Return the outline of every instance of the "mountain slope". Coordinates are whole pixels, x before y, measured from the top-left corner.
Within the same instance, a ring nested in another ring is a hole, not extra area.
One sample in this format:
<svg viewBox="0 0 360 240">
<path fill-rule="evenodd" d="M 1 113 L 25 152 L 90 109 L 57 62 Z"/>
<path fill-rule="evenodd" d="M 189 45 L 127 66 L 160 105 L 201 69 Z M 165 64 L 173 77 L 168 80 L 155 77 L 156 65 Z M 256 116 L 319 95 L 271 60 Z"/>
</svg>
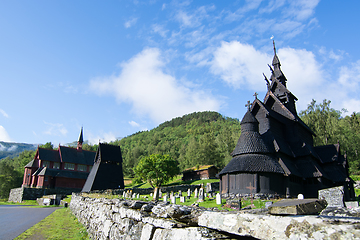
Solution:
<svg viewBox="0 0 360 240">
<path fill-rule="evenodd" d="M 0 160 L 7 157 L 15 157 L 19 155 L 22 152 L 26 150 L 36 150 L 37 146 L 36 144 L 17 143 L 8 142 L 4 142 L 0 141 Z"/>
</svg>

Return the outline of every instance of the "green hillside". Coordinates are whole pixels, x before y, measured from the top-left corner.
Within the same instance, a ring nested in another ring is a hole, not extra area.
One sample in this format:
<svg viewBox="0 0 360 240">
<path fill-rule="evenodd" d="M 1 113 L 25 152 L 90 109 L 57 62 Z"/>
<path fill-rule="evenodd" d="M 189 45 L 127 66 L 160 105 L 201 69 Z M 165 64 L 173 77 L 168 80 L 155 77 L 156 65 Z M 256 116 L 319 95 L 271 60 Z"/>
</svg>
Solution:
<svg viewBox="0 0 360 240">
<path fill-rule="evenodd" d="M 160 124 L 159 126 L 149 131 L 138 132 L 134 134 L 111 143 L 114 144 L 120 144 L 123 157 L 123 167 L 125 176 L 133 176 L 132 168 L 136 165 L 140 158 L 152 154 L 168 154 L 179 162 L 179 166 L 181 170 L 198 165 L 205 165 L 210 164 L 215 165 L 220 168 L 224 167 L 231 159 L 230 153 L 232 152 L 240 135 L 240 121 L 236 119 L 225 117 L 218 113 L 209 111 L 205 112 L 197 112 L 185 115 Z"/>
</svg>

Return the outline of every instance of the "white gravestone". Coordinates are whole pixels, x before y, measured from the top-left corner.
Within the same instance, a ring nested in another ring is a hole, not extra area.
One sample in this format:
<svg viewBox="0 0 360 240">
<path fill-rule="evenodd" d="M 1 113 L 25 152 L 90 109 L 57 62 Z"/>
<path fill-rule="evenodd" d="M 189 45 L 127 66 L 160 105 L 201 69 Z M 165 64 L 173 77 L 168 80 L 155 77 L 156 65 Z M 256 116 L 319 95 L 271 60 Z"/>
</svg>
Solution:
<svg viewBox="0 0 360 240">
<path fill-rule="evenodd" d="M 183 203 L 185 202 L 185 196 L 180 196 L 180 202 Z"/>
<path fill-rule="evenodd" d="M 216 203 L 217 205 L 221 205 L 222 203 L 222 201 L 220 193 L 217 193 L 216 196 Z"/>
<path fill-rule="evenodd" d="M 174 196 L 171 197 L 171 202 L 172 204 L 176 204 L 176 197 Z"/>
<path fill-rule="evenodd" d="M 193 197 L 198 198 L 198 189 L 196 187 L 195 192 L 195 196 Z"/>
</svg>

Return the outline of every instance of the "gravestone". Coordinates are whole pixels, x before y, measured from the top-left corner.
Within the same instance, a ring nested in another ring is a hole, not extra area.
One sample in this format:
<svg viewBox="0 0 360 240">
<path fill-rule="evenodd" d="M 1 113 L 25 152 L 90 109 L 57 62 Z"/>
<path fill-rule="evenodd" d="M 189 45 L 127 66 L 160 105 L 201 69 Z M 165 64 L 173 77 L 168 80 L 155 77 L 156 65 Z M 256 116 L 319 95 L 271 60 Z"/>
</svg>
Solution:
<svg viewBox="0 0 360 240">
<path fill-rule="evenodd" d="M 163 198 L 163 202 L 165 202 L 166 203 L 168 199 L 169 198 L 165 195 Z"/>
<path fill-rule="evenodd" d="M 136 197 L 138 200 L 140 198 L 140 194 L 138 193 Z"/>
<path fill-rule="evenodd" d="M 198 202 L 203 202 L 204 200 L 204 189 L 202 188 L 200 188 Z"/>
<path fill-rule="evenodd" d="M 207 183 L 206 186 L 206 191 L 207 193 L 211 193 L 213 191 L 212 188 L 212 184 L 211 183 Z"/>
<path fill-rule="evenodd" d="M 123 191 L 122 197 L 125 198 L 126 198 L 126 191 Z"/>
<path fill-rule="evenodd" d="M 190 197 L 191 197 L 191 190 L 189 188 L 187 191 L 187 196 Z"/>
<path fill-rule="evenodd" d="M 159 190 L 159 198 L 163 197 L 162 196 L 162 192 L 160 188 Z"/>
<path fill-rule="evenodd" d="M 179 191 L 179 197 L 183 196 L 182 195 L 182 191 L 180 189 Z"/>
<path fill-rule="evenodd" d="M 136 197 L 136 193 L 133 193 L 132 195 L 132 199 L 135 199 Z"/>
<path fill-rule="evenodd" d="M 155 201 L 159 200 L 159 188 L 157 187 L 155 187 L 153 196 L 153 200 Z"/>
<path fill-rule="evenodd" d="M 180 202 L 183 203 L 185 202 L 185 196 L 180 196 Z"/>
<path fill-rule="evenodd" d="M 233 198 L 235 199 L 226 199 L 226 203 L 227 207 L 238 210 L 240 210 L 242 207 L 241 203 L 241 199 L 237 198 Z"/>
<path fill-rule="evenodd" d="M 174 195 L 173 191 L 171 191 L 170 196 L 171 199 Z"/>
<path fill-rule="evenodd" d="M 304 199 L 304 195 L 302 194 L 298 194 L 298 199 Z"/>
<path fill-rule="evenodd" d="M 343 187 L 339 186 L 341 187 L 336 187 L 319 190 L 318 193 L 319 199 L 325 199 L 328 205 L 326 206 L 329 207 L 344 207 L 344 192 Z"/>
<path fill-rule="evenodd" d="M 217 193 L 216 196 L 216 203 L 217 205 L 221 205 L 222 203 L 222 201 L 220 193 Z"/>
<path fill-rule="evenodd" d="M 194 195 L 196 195 L 193 197 L 198 198 L 198 189 L 196 187 L 195 191 Z"/>
<path fill-rule="evenodd" d="M 174 204 L 176 204 L 176 198 L 177 197 L 173 196 L 169 199 L 171 199 L 171 203 Z"/>
</svg>

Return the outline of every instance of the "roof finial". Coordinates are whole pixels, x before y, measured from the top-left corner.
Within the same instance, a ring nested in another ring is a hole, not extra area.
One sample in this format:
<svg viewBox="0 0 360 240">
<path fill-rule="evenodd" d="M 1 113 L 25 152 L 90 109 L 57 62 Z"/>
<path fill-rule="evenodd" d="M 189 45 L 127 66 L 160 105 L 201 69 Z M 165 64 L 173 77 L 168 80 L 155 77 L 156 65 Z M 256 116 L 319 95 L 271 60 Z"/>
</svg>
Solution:
<svg viewBox="0 0 360 240">
<path fill-rule="evenodd" d="M 274 51 L 274 55 L 276 55 L 276 51 L 275 42 L 273 39 L 273 45 Z"/>
<path fill-rule="evenodd" d="M 258 93 L 256 91 L 253 96 L 255 96 L 255 99 L 257 99 Z"/>
<path fill-rule="evenodd" d="M 244 106 L 248 107 L 249 112 L 252 105 L 249 100 L 248 102 L 247 100 L 247 104 Z"/>
</svg>

